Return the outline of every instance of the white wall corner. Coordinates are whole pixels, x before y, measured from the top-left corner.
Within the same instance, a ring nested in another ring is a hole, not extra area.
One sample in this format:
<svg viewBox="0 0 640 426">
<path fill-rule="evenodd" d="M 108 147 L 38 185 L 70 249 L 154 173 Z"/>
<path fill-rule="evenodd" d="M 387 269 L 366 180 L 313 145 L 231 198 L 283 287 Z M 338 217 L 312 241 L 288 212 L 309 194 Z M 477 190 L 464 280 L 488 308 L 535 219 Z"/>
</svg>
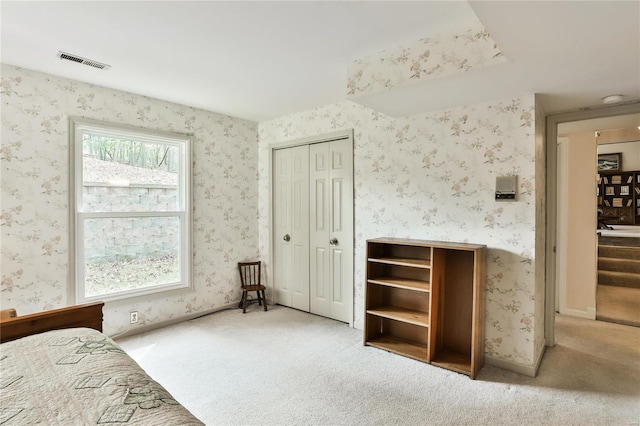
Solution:
<svg viewBox="0 0 640 426">
<path fill-rule="evenodd" d="M 532 377 L 536 377 L 538 371 L 545 351 L 546 346 L 544 343 L 539 350 L 534 364 L 530 365 L 523 364 L 510 361 L 485 355 L 485 364 L 511 371 Z"/>
</svg>

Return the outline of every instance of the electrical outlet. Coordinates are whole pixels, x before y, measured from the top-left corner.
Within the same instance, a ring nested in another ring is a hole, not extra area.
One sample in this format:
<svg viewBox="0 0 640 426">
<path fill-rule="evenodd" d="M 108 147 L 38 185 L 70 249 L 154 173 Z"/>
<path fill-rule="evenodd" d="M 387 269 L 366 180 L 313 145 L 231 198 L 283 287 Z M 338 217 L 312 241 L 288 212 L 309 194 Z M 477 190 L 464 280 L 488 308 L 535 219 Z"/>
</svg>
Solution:
<svg viewBox="0 0 640 426">
<path fill-rule="evenodd" d="M 130 312 L 130 323 L 133 324 L 137 323 L 139 318 L 138 313 L 138 311 L 134 311 Z"/>
</svg>

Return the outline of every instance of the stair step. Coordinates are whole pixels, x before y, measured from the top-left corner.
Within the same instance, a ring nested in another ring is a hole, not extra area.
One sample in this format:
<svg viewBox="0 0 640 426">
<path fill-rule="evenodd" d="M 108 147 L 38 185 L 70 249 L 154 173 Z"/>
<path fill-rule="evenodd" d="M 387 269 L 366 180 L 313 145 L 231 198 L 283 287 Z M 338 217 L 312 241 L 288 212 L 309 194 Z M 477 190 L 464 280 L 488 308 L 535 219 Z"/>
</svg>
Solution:
<svg viewBox="0 0 640 426">
<path fill-rule="evenodd" d="M 598 256 L 608 258 L 618 258 L 625 259 L 640 260 L 640 247 L 615 246 L 609 245 L 598 245 Z"/>
<path fill-rule="evenodd" d="M 608 271 L 598 270 L 598 285 L 605 285 L 625 287 L 634 288 L 640 288 L 640 274 L 626 272 L 622 272 Z"/>
<path fill-rule="evenodd" d="M 616 258 L 598 257 L 598 270 L 609 271 L 626 272 L 640 274 L 640 260 L 628 259 Z"/>
</svg>

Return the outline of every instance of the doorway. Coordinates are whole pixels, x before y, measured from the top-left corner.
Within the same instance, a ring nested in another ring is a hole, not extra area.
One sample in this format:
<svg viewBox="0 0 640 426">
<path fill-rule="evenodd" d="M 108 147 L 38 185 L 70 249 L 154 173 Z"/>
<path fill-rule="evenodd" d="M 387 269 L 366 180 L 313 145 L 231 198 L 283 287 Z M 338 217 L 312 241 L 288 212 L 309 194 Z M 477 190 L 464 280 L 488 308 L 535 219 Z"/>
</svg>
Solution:
<svg viewBox="0 0 640 426">
<path fill-rule="evenodd" d="M 272 244 L 274 301 L 279 304 L 344 322 L 353 325 L 353 258 L 354 248 L 353 225 L 353 144 L 352 131 L 272 147 Z"/>
<path fill-rule="evenodd" d="M 640 114 L 640 103 L 637 103 L 551 115 L 547 117 L 546 141 L 547 151 L 547 244 L 546 248 L 547 258 L 545 309 L 545 335 L 547 346 L 555 346 L 555 314 L 559 299 L 560 284 L 558 280 L 557 273 L 566 267 L 566 259 L 559 259 L 558 243 L 561 239 L 557 214 L 559 210 L 558 199 L 561 190 L 557 184 L 562 181 L 563 177 L 558 175 L 558 155 L 562 153 L 558 146 L 558 126 L 563 123 L 580 123 L 590 119 L 605 118 L 613 119 L 630 114 Z M 596 203 L 595 186 L 595 166 L 594 164 L 593 181 L 593 203 Z M 593 220 L 595 223 L 597 213 L 594 207 L 587 211 L 593 210 Z M 595 283 L 592 294 L 595 303 Z M 591 231 L 595 240 L 595 228 Z"/>
<path fill-rule="evenodd" d="M 600 175 L 598 203 L 599 222 L 598 237 L 598 264 L 596 294 L 596 320 L 640 327 L 640 127 L 640 113 L 635 118 L 635 125 L 625 129 L 604 130 L 596 134 Z"/>
</svg>

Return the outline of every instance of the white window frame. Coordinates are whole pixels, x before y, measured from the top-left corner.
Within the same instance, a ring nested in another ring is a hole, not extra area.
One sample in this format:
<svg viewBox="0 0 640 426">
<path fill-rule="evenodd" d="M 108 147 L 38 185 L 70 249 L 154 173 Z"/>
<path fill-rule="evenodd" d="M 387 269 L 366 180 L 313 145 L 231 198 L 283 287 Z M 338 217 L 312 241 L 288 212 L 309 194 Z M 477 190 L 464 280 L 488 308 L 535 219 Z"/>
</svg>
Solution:
<svg viewBox="0 0 640 426">
<path fill-rule="evenodd" d="M 70 270 L 72 274 L 70 296 L 74 297 L 77 303 L 86 303 L 96 301 L 114 301 L 174 291 L 184 292 L 193 290 L 192 279 L 192 169 L 191 148 L 193 140 L 193 135 L 139 128 L 76 117 L 69 117 L 70 211 Z M 95 133 L 104 133 L 111 136 L 123 136 L 178 147 L 180 158 L 178 178 L 178 211 L 130 212 L 83 212 L 83 152 L 82 135 L 86 130 Z M 180 243 L 179 247 L 180 269 L 178 281 L 134 289 L 85 297 L 84 220 L 95 218 L 122 218 L 124 217 L 178 217 L 180 222 Z"/>
</svg>

